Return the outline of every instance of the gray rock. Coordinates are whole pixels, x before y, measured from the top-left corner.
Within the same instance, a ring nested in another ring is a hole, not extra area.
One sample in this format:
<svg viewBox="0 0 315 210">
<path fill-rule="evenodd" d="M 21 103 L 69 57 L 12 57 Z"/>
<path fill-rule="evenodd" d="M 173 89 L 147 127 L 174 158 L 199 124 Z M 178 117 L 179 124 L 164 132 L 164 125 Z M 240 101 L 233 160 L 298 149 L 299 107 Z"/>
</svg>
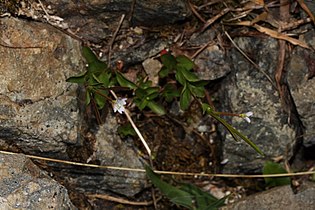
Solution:
<svg viewBox="0 0 315 210">
<path fill-rule="evenodd" d="M 198 46 L 202 47 L 203 46 L 208 45 L 201 53 L 197 55 L 194 61 L 197 66 L 196 71 L 197 75 L 204 80 L 214 80 L 219 79 L 227 75 L 231 70 L 230 63 L 225 61 L 228 60 L 226 52 L 217 44 L 216 45 L 214 40 L 218 33 L 214 30 L 207 30 L 201 33 L 196 33 L 192 35 L 188 43 L 189 45 L 194 46 Z M 213 44 L 209 44 L 212 40 Z"/>
<path fill-rule="evenodd" d="M 159 26 L 176 23 L 174 22 L 185 20 L 191 13 L 184 0 L 175 0 L 177 1 L 165 0 L 135 1 L 135 5 L 133 5 L 134 0 L 112 0 L 114 1 L 103 0 L 79 2 L 79 3 L 69 0 L 57 1 L 45 0 L 41 2 L 45 5 L 50 6 L 52 13 L 63 18 L 73 30 L 80 29 L 77 34 L 86 39 L 95 42 L 99 42 L 110 37 L 115 30 L 122 14 L 126 15 L 127 19 L 131 19 L 131 23 L 134 25 L 139 25 L 151 27 L 154 26 Z"/>
<path fill-rule="evenodd" d="M 243 119 L 236 117 L 227 117 L 228 121 L 250 139 L 265 153 L 268 158 L 275 157 L 288 154 L 289 158 L 292 154 L 292 148 L 295 144 L 296 130 L 288 125 L 288 117 L 282 110 L 278 92 L 261 72 L 257 70 L 239 53 L 233 50 L 231 53 L 231 66 L 233 66 L 233 70 L 222 86 L 225 91 L 221 100 L 226 106 L 217 107 L 217 109 L 225 111 L 230 111 L 234 113 L 245 113 L 252 110 L 253 114 L 250 125 Z M 224 158 L 230 160 L 224 167 L 224 173 L 248 173 L 259 172 L 265 160 L 243 141 L 237 142 L 221 126 L 223 135 L 227 135 L 224 142 Z M 256 56 L 254 61 L 258 64 L 260 68 L 273 78 L 274 70 L 276 69 L 277 61 L 278 45 L 276 40 L 269 38 L 264 39 L 254 38 L 237 38 L 235 41 L 247 54 Z"/>
<path fill-rule="evenodd" d="M 152 39 L 146 41 L 139 46 L 135 46 L 123 48 L 123 50 L 120 50 L 113 54 L 112 57 L 111 66 L 115 66 L 113 65 L 119 60 L 123 61 L 124 65 L 126 68 L 133 65 L 141 63 L 148 58 L 155 56 L 165 48 L 167 47 L 167 43 L 164 41 L 160 39 Z"/>
<path fill-rule="evenodd" d="M 287 67 L 288 71 L 288 82 L 290 86 L 293 99 L 294 99 L 297 109 L 304 126 L 304 134 L 303 136 L 304 142 L 307 147 L 306 149 L 312 145 L 314 145 L 314 140 L 315 136 L 314 132 L 315 124 L 315 99 L 314 101 L 315 93 L 315 63 L 314 61 L 315 57 L 315 53 L 308 50 L 305 50 L 299 47 L 298 47 L 293 50 L 289 63 Z M 314 31 L 311 31 L 304 35 L 306 42 L 314 47 L 315 46 Z M 314 155 L 314 151 L 306 151 L 306 156 L 311 156 L 315 159 Z"/>
<path fill-rule="evenodd" d="M 126 166 L 136 168 L 143 168 L 138 156 L 122 142 L 116 132 L 117 124 L 112 116 L 106 124 L 100 128 L 88 127 L 90 122 L 85 122 L 84 111 L 78 108 L 85 105 L 77 97 L 77 85 L 65 82 L 67 78 L 86 70 L 81 54 L 80 43 L 51 26 L 42 23 L 23 21 L 12 18 L 0 19 L 1 23 L 0 37 L 8 45 L 12 47 L 39 47 L 37 48 L 13 48 L 0 46 L 0 123 L 0 145 L 5 148 L 13 144 L 24 153 L 40 155 L 68 160 L 73 158 L 77 161 L 87 161 L 91 153 L 95 155 L 90 158 L 105 165 L 120 166 Z M 103 193 L 108 190 L 129 196 L 136 194 L 145 187 L 145 174 L 121 171 L 108 171 L 100 170 L 91 174 L 88 168 L 84 171 L 80 167 L 80 172 L 75 168 L 65 166 L 65 171 L 61 178 L 64 182 L 68 181 L 66 174 L 74 178 L 68 182 L 82 191 Z M 60 165 L 51 163 L 51 167 L 58 171 L 62 170 Z M 90 143 L 88 135 L 94 138 Z"/>
<path fill-rule="evenodd" d="M 0 36 L 2 40 L 8 47 L 0 46 L 0 77 L 1 81 L 0 86 L 0 99 L 1 103 L 0 110 L 0 138 L 17 145 L 25 152 L 37 152 L 49 154 L 57 154 L 58 157 L 66 157 L 66 144 L 76 144 L 78 140 L 77 134 L 79 129 L 78 118 L 78 112 L 76 94 L 76 86 L 65 81 L 69 76 L 77 74 L 83 71 L 84 66 L 83 61 L 81 56 L 80 43 L 54 28 L 46 24 L 35 22 L 22 21 L 14 18 L 2 18 L 0 24 Z"/>
<path fill-rule="evenodd" d="M 161 26 L 175 23 L 176 22 L 185 20 L 191 13 L 185 1 L 181 0 L 151 0 L 149 1 L 137 1 L 135 7 L 134 16 L 134 20 L 136 24 L 144 25 L 149 26 Z"/>
<path fill-rule="evenodd" d="M 198 67 L 196 72 L 199 78 L 201 78 L 204 80 L 213 80 L 221 78 L 227 75 L 231 71 L 230 64 L 226 62 L 226 56 L 224 51 L 220 49 L 218 45 L 212 45 L 208 47 L 205 50 L 199 54 L 195 60 L 195 63 Z"/>
<path fill-rule="evenodd" d="M 33 210 L 41 209 L 42 210 L 50 209 L 67 210 L 78 209 L 71 203 L 66 189 L 42 171 L 27 158 L 23 155 L 8 155 L 0 154 L 0 203 L 1 209 L 10 209 Z"/>
<path fill-rule="evenodd" d="M 220 208 L 222 210 L 246 210 L 250 209 L 269 210 L 277 209 L 278 210 L 310 210 L 314 209 L 315 203 L 315 183 L 311 182 L 305 182 L 300 188 L 296 194 L 292 190 L 290 186 L 277 187 L 267 191 L 246 197 L 245 199 L 233 204 Z"/>
<path fill-rule="evenodd" d="M 67 181 L 74 183 L 80 189 L 84 191 L 100 193 L 105 193 L 109 191 L 131 197 L 138 193 L 146 187 L 148 187 L 148 185 L 145 173 L 140 173 L 131 171 L 117 170 L 103 170 L 93 169 L 87 170 L 83 173 L 73 169 L 67 171 L 68 175 Z M 140 157 L 136 154 L 135 150 L 130 147 L 124 142 L 120 138 L 117 132 L 118 124 L 115 117 L 108 113 L 105 124 L 99 127 L 99 129 L 96 134 L 95 153 L 89 158 L 92 160 L 98 160 L 100 165 L 121 167 L 138 168 L 143 168 L 143 164 Z"/>
</svg>

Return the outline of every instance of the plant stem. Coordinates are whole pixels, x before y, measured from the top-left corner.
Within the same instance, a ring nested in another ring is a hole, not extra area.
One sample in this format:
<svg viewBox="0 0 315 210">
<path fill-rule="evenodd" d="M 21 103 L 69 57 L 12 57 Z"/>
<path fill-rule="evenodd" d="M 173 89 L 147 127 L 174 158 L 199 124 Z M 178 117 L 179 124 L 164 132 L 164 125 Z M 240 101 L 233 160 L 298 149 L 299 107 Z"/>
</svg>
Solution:
<svg viewBox="0 0 315 210">
<path fill-rule="evenodd" d="M 135 124 L 131 117 L 128 109 L 124 109 L 126 110 L 124 112 L 128 120 L 131 124 L 133 128 L 137 134 L 145 148 L 149 156 L 150 162 L 151 167 L 152 165 L 151 150 L 143 137 L 141 133 Z M 116 100 L 117 100 L 117 96 L 116 95 L 111 89 L 110 91 L 112 95 L 113 95 Z"/>
</svg>

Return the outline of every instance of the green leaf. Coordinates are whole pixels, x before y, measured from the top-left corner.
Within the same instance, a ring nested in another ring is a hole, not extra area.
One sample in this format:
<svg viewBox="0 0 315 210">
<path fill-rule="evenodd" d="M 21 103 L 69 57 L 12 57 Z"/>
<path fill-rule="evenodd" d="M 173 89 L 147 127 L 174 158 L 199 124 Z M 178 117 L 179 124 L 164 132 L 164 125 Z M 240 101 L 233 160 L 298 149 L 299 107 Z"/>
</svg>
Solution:
<svg viewBox="0 0 315 210">
<path fill-rule="evenodd" d="M 210 82 L 206 80 L 200 80 L 196 82 L 191 82 L 191 84 L 197 87 L 204 87 L 205 86 Z"/>
<path fill-rule="evenodd" d="M 270 161 L 266 161 L 263 168 L 263 173 L 264 175 L 271 174 L 280 174 L 287 173 L 287 172 L 280 164 Z M 268 187 L 280 186 L 284 185 L 288 185 L 291 183 L 291 179 L 288 177 L 278 177 L 274 178 L 270 177 L 265 177 L 265 182 Z"/>
<path fill-rule="evenodd" d="M 90 48 L 86 46 L 83 46 L 82 50 L 82 54 L 84 58 L 85 58 L 87 63 L 90 64 L 96 61 L 97 60 L 99 59 L 97 57 Z"/>
<path fill-rule="evenodd" d="M 146 107 L 149 102 L 149 101 L 144 98 L 143 99 L 139 99 L 139 102 L 137 99 L 135 102 L 139 109 L 142 110 Z"/>
<path fill-rule="evenodd" d="M 150 80 L 142 81 L 144 80 L 140 81 L 139 85 L 138 86 L 143 89 L 146 89 L 151 87 L 152 85 L 152 81 Z"/>
<path fill-rule="evenodd" d="M 190 82 L 195 82 L 199 81 L 199 77 L 198 79 L 197 75 L 190 71 L 182 67 L 180 69 L 178 66 L 177 71 L 181 71 L 187 81 L 188 80 Z"/>
<path fill-rule="evenodd" d="M 118 81 L 117 83 L 117 78 L 116 77 L 112 77 L 110 80 L 108 87 L 112 87 L 117 85 Z"/>
<path fill-rule="evenodd" d="M 149 178 L 156 187 L 169 199 L 174 203 L 185 207 L 189 209 L 200 210 L 215 210 L 225 205 L 224 202 L 228 196 L 223 197 L 225 198 L 218 199 L 212 195 L 203 191 L 199 188 L 191 184 L 187 184 L 183 183 L 180 187 L 175 187 L 161 180 L 159 176 L 154 173 L 149 166 L 145 166 L 146 173 Z"/>
<path fill-rule="evenodd" d="M 91 94 L 87 89 L 86 93 L 86 97 L 85 102 L 86 106 L 90 104 L 91 100 Z"/>
<path fill-rule="evenodd" d="M 163 115 L 167 113 L 166 112 L 163 106 L 153 101 L 149 101 L 149 103 L 147 105 L 152 111 L 159 115 Z"/>
<path fill-rule="evenodd" d="M 193 209 L 193 196 L 190 194 L 171 185 L 161 180 L 159 176 L 155 174 L 149 166 L 145 166 L 146 173 L 148 177 L 157 188 L 172 202 L 178 205 L 180 205 L 190 209 Z"/>
<path fill-rule="evenodd" d="M 170 102 L 175 98 L 180 96 L 180 94 L 178 90 L 175 88 L 177 87 L 171 84 L 166 84 L 164 88 L 163 89 L 162 96 L 164 96 L 166 101 L 169 102 Z"/>
<path fill-rule="evenodd" d="M 155 93 L 159 92 L 160 88 L 158 87 L 149 87 L 145 89 L 146 93 L 149 94 Z"/>
<path fill-rule="evenodd" d="M 108 86 L 109 88 L 111 73 L 107 72 L 106 72 L 105 71 L 103 72 L 98 76 L 98 80 L 103 86 L 107 88 Z"/>
<path fill-rule="evenodd" d="M 190 184 L 182 184 L 180 187 L 180 189 L 187 192 L 192 195 L 193 195 L 193 199 L 195 202 L 196 209 L 200 210 L 213 209 L 217 209 L 225 205 L 224 202 L 227 197 L 221 198 L 223 199 L 218 199 L 212 195 L 201 190 L 201 189 L 194 185 Z"/>
<path fill-rule="evenodd" d="M 185 86 L 180 96 L 180 106 L 182 110 L 186 110 L 189 107 L 191 99 L 191 94 L 188 88 Z"/>
<path fill-rule="evenodd" d="M 175 57 L 169 53 L 165 53 L 167 54 L 163 54 L 160 58 L 161 60 L 163 65 L 170 71 L 172 71 L 174 68 L 175 70 L 176 64 L 177 63 Z"/>
<path fill-rule="evenodd" d="M 164 78 L 164 77 L 168 76 L 169 72 L 170 74 L 170 69 L 165 66 L 162 66 L 161 70 L 159 72 L 159 76 L 160 78 Z"/>
<path fill-rule="evenodd" d="M 91 73 L 98 75 L 100 73 L 106 69 L 107 69 L 107 67 L 106 63 L 103 62 L 98 59 L 97 57 L 89 47 L 84 46 L 82 49 L 82 53 L 88 64 L 88 72 Z"/>
<path fill-rule="evenodd" d="M 187 57 L 183 55 L 180 55 L 176 57 L 177 65 L 180 66 L 184 67 L 185 69 L 189 71 L 189 70 L 193 69 L 193 68 L 195 65 L 193 61 Z"/>
<path fill-rule="evenodd" d="M 132 124 L 128 123 L 127 124 L 119 126 L 117 130 L 117 131 L 119 134 L 120 135 L 124 137 L 131 136 L 135 136 L 137 135 L 135 131 L 131 125 Z"/>
<path fill-rule="evenodd" d="M 205 96 L 205 91 L 204 87 L 197 87 L 193 85 L 189 84 L 191 85 L 188 85 L 189 89 L 194 96 L 202 98 Z"/>
<path fill-rule="evenodd" d="M 87 78 L 87 85 L 90 86 L 95 86 L 93 87 L 97 86 L 100 86 L 101 83 L 99 82 L 97 76 L 94 74 L 90 73 L 88 77 Z"/>
<path fill-rule="evenodd" d="M 144 99 L 147 94 L 146 90 L 141 88 L 137 88 L 139 89 L 136 89 L 135 93 L 136 97 L 142 99 L 143 97 Z"/>
<path fill-rule="evenodd" d="M 178 82 L 182 85 L 184 86 L 186 83 L 186 79 L 181 70 L 182 69 L 178 69 L 176 72 L 175 77 Z"/>
<path fill-rule="evenodd" d="M 243 140 L 249 145 L 258 153 L 263 156 L 265 156 L 263 152 L 249 139 L 233 127 L 223 119 L 219 117 L 219 115 L 207 104 L 202 104 L 202 107 L 203 111 L 210 115 L 222 124 L 229 132 L 236 141 L 240 140 L 239 139 L 239 138 Z"/>
<path fill-rule="evenodd" d="M 137 91 L 136 95 L 138 96 L 136 97 L 145 97 L 148 101 L 152 100 L 157 97 L 159 96 L 159 87 L 149 87 L 145 89 L 138 88 L 136 91 Z"/>
<path fill-rule="evenodd" d="M 107 69 L 107 65 L 104 62 L 100 61 L 96 61 L 96 62 L 89 64 L 87 68 L 89 73 L 92 73 L 97 75 L 97 76 L 101 73 Z"/>
<path fill-rule="evenodd" d="M 90 80 L 94 82 L 92 83 L 96 83 L 94 84 L 97 85 L 101 84 L 101 82 L 98 77 L 94 74 L 91 74 L 93 79 L 94 80 Z"/>
<path fill-rule="evenodd" d="M 85 72 L 76 76 L 68 77 L 70 78 L 66 79 L 66 82 L 74 83 L 83 84 L 86 80 L 86 78 L 87 72 Z"/>
<path fill-rule="evenodd" d="M 108 91 L 106 90 L 104 90 L 98 89 L 96 93 L 95 91 L 94 98 L 95 99 L 98 109 L 102 109 L 106 103 L 106 99 L 107 100 L 103 95 L 107 95 L 106 96 L 108 95 Z"/>
<path fill-rule="evenodd" d="M 149 93 L 146 97 L 146 100 L 150 101 L 156 98 L 160 95 L 158 92 L 154 92 L 150 94 Z"/>
<path fill-rule="evenodd" d="M 120 86 L 125 87 L 127 87 L 131 89 L 135 89 L 138 87 L 135 84 L 126 78 L 119 72 L 117 71 L 116 73 L 116 77 L 118 82 Z"/>
</svg>

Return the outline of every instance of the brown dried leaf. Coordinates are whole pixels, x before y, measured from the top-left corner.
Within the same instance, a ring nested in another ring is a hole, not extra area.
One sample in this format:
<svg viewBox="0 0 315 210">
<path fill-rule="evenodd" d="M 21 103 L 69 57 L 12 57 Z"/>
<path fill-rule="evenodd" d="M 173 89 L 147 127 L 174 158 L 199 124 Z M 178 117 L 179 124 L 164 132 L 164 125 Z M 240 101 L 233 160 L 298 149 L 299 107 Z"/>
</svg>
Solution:
<svg viewBox="0 0 315 210">
<path fill-rule="evenodd" d="M 257 29 L 257 30 L 270 36 L 274 38 L 284 40 L 290 42 L 291 44 L 300 46 L 307 49 L 311 49 L 310 48 L 306 43 L 302 41 L 288 36 L 284 34 L 278 32 L 271 29 L 260 26 L 256 24 L 254 24 L 253 27 Z"/>
<path fill-rule="evenodd" d="M 249 0 L 252 2 L 256 4 L 257 5 L 264 6 L 265 5 L 264 0 Z"/>
<path fill-rule="evenodd" d="M 260 14 L 251 21 L 251 25 L 252 25 L 261 21 L 265 21 L 267 19 L 268 15 L 268 13 L 266 12 L 264 12 Z"/>
</svg>

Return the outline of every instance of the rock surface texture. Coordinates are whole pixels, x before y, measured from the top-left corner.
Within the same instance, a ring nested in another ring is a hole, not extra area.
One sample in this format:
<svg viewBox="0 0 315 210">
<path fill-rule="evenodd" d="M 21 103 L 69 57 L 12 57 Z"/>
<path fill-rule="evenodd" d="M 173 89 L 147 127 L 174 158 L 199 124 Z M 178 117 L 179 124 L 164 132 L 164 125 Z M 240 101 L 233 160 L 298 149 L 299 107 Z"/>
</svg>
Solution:
<svg viewBox="0 0 315 210">
<path fill-rule="evenodd" d="M 114 68 L 119 60 L 121 65 L 118 69 L 132 81 L 148 76 L 155 83 L 167 83 L 177 85 L 175 76 L 171 74 L 169 78 L 159 78 L 158 74 L 161 64 L 158 57 L 163 49 L 169 46 L 174 55 L 193 55 L 196 64 L 195 73 L 206 82 L 208 103 L 213 99 L 216 111 L 239 114 L 253 111 L 250 124 L 239 117 L 223 116 L 226 120 L 256 144 L 267 156 L 263 157 L 242 141 L 236 142 L 223 126 L 202 114 L 199 105 L 192 103 L 187 112 L 180 110 L 176 102 L 171 105 L 161 100 L 169 109 L 169 116 L 155 116 L 147 109 L 140 111 L 131 103 L 127 106 L 136 113 L 132 115 L 147 141 L 156 159 L 154 165 L 165 170 L 207 173 L 213 172 L 239 174 L 260 173 L 264 162 L 272 158 L 290 160 L 301 146 L 305 159 L 314 159 L 315 137 L 314 132 L 315 124 L 315 53 L 296 46 L 288 47 L 285 61 L 283 83 L 284 90 L 280 95 L 274 78 L 278 63 L 279 46 L 277 40 L 259 32 L 242 35 L 231 26 L 226 27 L 231 33 L 236 45 L 246 53 L 258 66 L 252 65 L 236 48 L 219 27 L 210 26 L 204 30 L 198 30 L 199 20 L 187 21 L 192 15 L 191 9 L 201 11 L 202 7 L 195 7 L 182 0 L 150 0 L 145 1 L 123 0 L 101 0 L 85 1 L 63 0 L 58 1 L 44 0 L 40 1 L 22 1 L 6 10 L 6 1 L 0 3 L 0 11 L 9 12 L 22 18 L 14 18 L 6 13 L 0 16 L 0 149 L 86 163 L 118 167 L 143 168 L 145 154 L 140 158 L 143 145 L 135 138 L 121 138 L 117 133 L 117 128 L 127 122 L 125 116 L 113 113 L 109 103 L 100 111 L 103 125 L 97 125 L 92 105 L 86 108 L 84 87 L 65 82 L 68 78 L 86 70 L 84 59 L 81 55 L 81 44 L 88 45 L 99 53 L 99 57 Z M 0 155 L 0 207 L 30 209 L 70 209 L 74 208 L 68 199 L 66 190 L 48 177 L 23 156 Z M 146 198 L 147 180 L 145 174 L 128 171 L 91 168 L 45 161 L 41 166 L 54 174 L 55 179 L 66 185 L 71 193 L 94 194 L 112 194 L 134 200 Z M 271 203 L 276 203 L 271 209 L 282 209 L 282 203 L 292 209 L 307 208 L 314 205 L 314 198 L 314 184 L 309 184 L 294 195 L 289 187 L 276 188 L 268 192 L 253 197 L 253 207 L 248 209 L 270 209 Z M 299 37 L 315 49 L 315 35 L 312 26 L 306 24 L 306 29 Z M 124 97 L 131 96 L 134 92 L 117 88 L 118 94 L 123 93 Z M 244 201 L 229 209 L 244 209 L 249 201 Z M 217 9 L 207 5 L 208 17 Z"/>
<path fill-rule="evenodd" d="M 8 155 L 0 154 L 0 208 L 4 210 L 18 209 L 23 210 L 49 210 L 53 209 L 57 210 L 73 210 L 77 209 L 70 201 L 66 188 L 64 187 L 54 180 L 41 170 L 27 158 L 23 155 Z"/>
<path fill-rule="evenodd" d="M 296 138 L 299 134 L 295 126 L 301 126 L 288 123 L 290 122 L 289 116 L 282 107 L 280 97 L 274 84 L 273 77 L 277 64 L 277 59 L 278 47 L 278 43 L 274 38 L 238 38 L 235 40 L 238 46 L 249 55 L 255 55 L 254 62 L 256 62 L 260 70 L 256 69 L 245 57 L 238 52 L 234 51 L 230 52 L 231 57 L 230 62 L 233 69 L 222 86 L 225 93 L 221 95 L 223 104 L 222 109 L 230 111 L 234 113 L 246 113 L 250 111 L 254 113 L 250 124 L 241 118 L 232 118 L 231 123 L 234 126 L 247 136 L 265 153 L 267 158 L 273 158 L 283 155 L 289 159 L 293 154 L 293 149 L 296 143 Z M 228 173 L 259 173 L 265 160 L 250 147 L 242 141 L 236 142 L 231 135 L 227 134 L 224 143 L 224 157 L 230 161 L 224 166 L 224 171 Z M 222 134 L 226 133 L 225 129 L 222 129 Z M 265 76 L 268 75 L 271 81 Z"/>
<path fill-rule="evenodd" d="M 68 160 L 77 157 L 76 161 L 85 161 L 89 158 L 102 163 L 116 166 L 121 165 L 137 168 L 143 168 L 137 154 L 122 142 L 119 136 L 115 134 L 117 126 L 116 118 L 111 118 L 111 127 L 105 126 L 90 131 L 84 120 L 84 110 L 80 111 L 79 101 L 77 95 L 77 86 L 66 82 L 67 78 L 85 70 L 84 60 L 81 55 L 80 42 L 71 38 L 53 27 L 42 23 L 25 21 L 13 18 L 2 18 L 0 25 L 0 36 L 4 46 L 0 46 L 0 76 L 1 80 L 0 89 L 0 142 L 2 148 L 10 148 L 14 147 L 23 152 L 29 154 L 44 155 L 49 157 Z M 78 173 L 71 167 L 67 172 L 72 179 L 68 184 L 73 184 L 80 189 L 94 191 L 101 193 L 107 190 L 129 196 L 138 193 L 146 184 L 145 173 L 126 173 L 122 171 L 108 172 L 101 171 L 97 175 L 89 173 Z M 93 139 L 89 143 L 90 147 L 85 146 L 88 136 Z M 94 158 L 89 156 L 95 154 Z M 61 178 L 67 179 L 65 175 Z M 117 176 L 122 178 L 117 180 Z M 55 167 L 59 166 L 51 164 Z"/>
<path fill-rule="evenodd" d="M 56 154 L 60 157 L 67 157 L 66 152 L 67 144 L 76 144 L 78 140 L 78 112 L 76 95 L 75 93 L 76 87 L 65 82 L 66 78 L 83 70 L 83 64 L 80 52 L 80 43 L 65 35 L 56 29 L 43 23 L 23 21 L 13 18 L 2 18 L 0 24 L 0 35 L 2 42 L 6 46 L 0 46 L 0 76 L 1 80 L 0 91 L 1 104 L 0 111 L 0 138 L 16 145 L 25 152 L 32 153 L 44 153 L 48 155 L 52 155 Z"/>
<path fill-rule="evenodd" d="M 314 132 L 315 124 L 315 102 L 314 98 L 315 94 L 315 53 L 301 48 L 295 48 L 292 53 L 291 58 L 288 64 L 288 82 L 290 86 L 293 99 L 294 99 L 300 117 L 304 127 L 304 132 L 303 136 L 304 142 L 304 154 L 306 159 L 315 159 L 315 153 L 314 155 L 315 145 L 315 136 Z M 315 47 L 314 31 L 310 31 L 304 35 L 304 38 L 310 46 Z"/>
<path fill-rule="evenodd" d="M 43 2 L 47 7 L 50 6 L 52 13 L 63 18 L 73 31 L 78 31 L 78 35 L 88 40 L 95 42 L 100 42 L 109 38 L 113 34 L 122 15 L 126 15 L 126 20 L 130 20 L 132 26 L 142 25 L 148 27 L 157 26 L 161 26 L 174 23 L 185 20 L 191 13 L 184 0 L 162 0 L 141 1 L 125 0 L 115 0 L 111 1 L 105 0 L 98 0 L 90 2 L 80 1 L 77 4 L 74 0 L 58 1 L 44 0 Z"/>
<path fill-rule="evenodd" d="M 315 198 L 315 184 L 312 182 L 305 182 L 300 188 L 296 194 L 292 190 L 290 186 L 285 186 L 279 187 L 257 194 L 250 196 L 245 199 L 234 204 L 229 205 L 221 208 L 221 210 L 246 210 L 250 209 L 269 210 L 273 209 L 282 210 L 308 210 L 314 209 L 315 203 L 314 196 Z"/>
</svg>

